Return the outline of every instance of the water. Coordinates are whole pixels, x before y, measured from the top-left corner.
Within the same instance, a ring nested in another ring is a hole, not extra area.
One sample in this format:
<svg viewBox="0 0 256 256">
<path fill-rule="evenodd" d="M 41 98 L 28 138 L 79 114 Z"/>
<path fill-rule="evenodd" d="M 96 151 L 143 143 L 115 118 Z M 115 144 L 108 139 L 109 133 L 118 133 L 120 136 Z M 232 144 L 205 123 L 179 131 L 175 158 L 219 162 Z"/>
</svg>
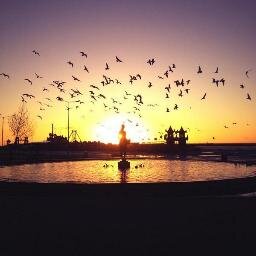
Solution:
<svg viewBox="0 0 256 256">
<path fill-rule="evenodd" d="M 193 181 L 212 180 L 232 178 L 252 176 L 256 175 L 256 166 L 235 165 L 230 163 L 188 160 L 184 161 L 180 160 L 173 160 L 159 159 L 155 160 L 149 159 L 141 159 L 139 160 L 130 160 L 131 164 L 130 170 L 123 172 L 118 170 L 117 164 L 117 160 L 105 161 L 99 160 L 68 162 L 50 163 L 32 164 L 3 167 L 0 168 L 0 180 L 48 183 L 48 182 L 69 183 L 115 183 L 126 182 L 130 183 L 157 182 L 168 182 L 179 181 L 184 182 Z M 103 167 L 106 163 L 109 167 Z M 144 167 L 137 167 L 141 164 Z"/>
</svg>

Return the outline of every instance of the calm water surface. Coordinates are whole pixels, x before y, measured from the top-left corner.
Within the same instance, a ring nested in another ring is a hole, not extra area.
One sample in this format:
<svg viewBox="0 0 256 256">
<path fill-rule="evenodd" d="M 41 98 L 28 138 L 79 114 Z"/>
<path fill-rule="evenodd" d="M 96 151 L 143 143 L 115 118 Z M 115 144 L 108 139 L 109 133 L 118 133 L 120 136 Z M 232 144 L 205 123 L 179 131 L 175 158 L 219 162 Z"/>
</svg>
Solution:
<svg viewBox="0 0 256 256">
<path fill-rule="evenodd" d="M 33 164 L 2 167 L 0 169 L 0 180 L 14 181 L 37 182 L 43 183 L 52 182 L 59 182 L 64 183 L 68 182 L 79 183 L 111 183 L 130 182 L 134 183 L 149 182 L 165 182 L 180 181 L 185 182 L 189 181 L 210 180 L 222 179 L 239 177 L 254 176 L 256 173 L 256 166 L 247 167 L 244 165 L 239 165 L 235 166 L 234 164 L 217 162 L 192 161 L 170 160 L 148 160 L 145 159 L 141 160 L 130 160 L 131 164 L 131 167 L 128 171 L 124 172 L 119 171 L 117 166 L 118 162 L 116 160 L 110 161 L 103 161 L 99 160 L 70 162 L 50 163 Z M 103 167 L 106 163 L 109 167 Z M 141 163 L 144 167 L 138 167 Z"/>
</svg>

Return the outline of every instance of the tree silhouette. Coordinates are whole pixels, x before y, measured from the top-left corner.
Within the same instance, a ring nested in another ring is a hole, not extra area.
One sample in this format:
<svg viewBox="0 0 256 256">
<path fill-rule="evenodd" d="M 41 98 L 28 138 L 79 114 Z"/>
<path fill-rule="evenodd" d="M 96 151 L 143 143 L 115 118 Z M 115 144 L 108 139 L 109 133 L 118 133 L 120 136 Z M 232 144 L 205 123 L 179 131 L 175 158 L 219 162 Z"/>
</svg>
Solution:
<svg viewBox="0 0 256 256">
<path fill-rule="evenodd" d="M 8 120 L 9 128 L 14 138 L 19 137 L 20 139 L 24 139 L 26 137 L 31 137 L 33 133 L 33 125 L 31 120 L 29 116 L 29 113 L 24 103 L 23 104 L 19 106 L 18 111 L 11 115 Z"/>
</svg>

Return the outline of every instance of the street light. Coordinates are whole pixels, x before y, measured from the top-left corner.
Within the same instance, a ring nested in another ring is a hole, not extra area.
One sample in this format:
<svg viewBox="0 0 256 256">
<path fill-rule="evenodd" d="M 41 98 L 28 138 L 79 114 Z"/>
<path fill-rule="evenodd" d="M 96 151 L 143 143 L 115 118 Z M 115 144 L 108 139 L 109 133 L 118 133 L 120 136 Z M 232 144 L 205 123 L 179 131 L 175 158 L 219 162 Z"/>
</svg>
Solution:
<svg viewBox="0 0 256 256">
<path fill-rule="evenodd" d="M 69 106 L 70 103 L 75 103 L 75 101 L 64 101 L 68 104 L 67 108 L 68 114 L 68 141 L 69 143 L 70 135 L 70 116 L 69 112 L 71 108 Z"/>
</svg>

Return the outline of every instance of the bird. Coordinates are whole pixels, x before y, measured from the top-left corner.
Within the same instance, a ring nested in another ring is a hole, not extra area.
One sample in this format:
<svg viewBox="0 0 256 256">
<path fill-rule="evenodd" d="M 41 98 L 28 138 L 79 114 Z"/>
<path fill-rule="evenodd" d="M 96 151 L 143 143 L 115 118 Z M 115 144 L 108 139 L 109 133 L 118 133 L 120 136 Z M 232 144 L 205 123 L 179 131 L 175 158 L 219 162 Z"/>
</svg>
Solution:
<svg viewBox="0 0 256 256">
<path fill-rule="evenodd" d="M 170 112 L 170 110 L 167 106 L 166 111 L 166 112 Z"/>
<path fill-rule="evenodd" d="M 159 80 L 160 79 L 165 79 L 163 77 L 158 75 Z"/>
<path fill-rule="evenodd" d="M 166 97 L 164 98 L 169 98 L 169 94 L 167 93 L 166 92 Z"/>
<path fill-rule="evenodd" d="M 122 60 L 116 56 L 115 59 L 116 57 L 116 62 L 122 62 Z"/>
<path fill-rule="evenodd" d="M 88 57 L 86 53 L 82 51 L 80 51 L 81 55 L 82 56 L 87 58 Z"/>
<path fill-rule="evenodd" d="M 240 86 L 241 89 L 244 89 L 244 85 L 242 83 Z"/>
<path fill-rule="evenodd" d="M 198 68 L 197 74 L 203 73 L 202 72 L 201 66 L 200 65 Z"/>
<path fill-rule="evenodd" d="M 116 84 L 122 84 L 118 79 L 114 79 L 116 80 Z"/>
<path fill-rule="evenodd" d="M 88 72 L 89 74 L 89 72 L 88 68 L 84 65 L 84 70 Z"/>
<path fill-rule="evenodd" d="M 249 93 L 247 93 L 247 98 L 245 99 L 251 100 L 251 95 L 250 97 Z"/>
<path fill-rule="evenodd" d="M 44 91 L 50 91 L 48 89 L 44 87 L 43 90 Z"/>
<path fill-rule="evenodd" d="M 206 92 L 201 99 L 202 100 L 206 98 Z"/>
<path fill-rule="evenodd" d="M 35 72 L 36 78 L 44 78 L 40 76 L 36 73 Z"/>
<path fill-rule="evenodd" d="M 230 128 L 228 126 L 224 125 L 224 128 L 226 129 Z"/>
<path fill-rule="evenodd" d="M 171 85 L 170 87 L 170 83 L 169 85 L 164 88 L 169 92 L 167 93 L 170 93 Z"/>
<path fill-rule="evenodd" d="M 188 94 L 190 89 L 188 88 L 187 87 L 184 91 Z"/>
<path fill-rule="evenodd" d="M 142 75 L 138 74 L 137 73 L 136 78 L 139 78 L 141 81 L 141 76 Z"/>
<path fill-rule="evenodd" d="M 250 69 L 246 71 L 245 74 L 247 77 L 248 79 L 249 77 L 248 73 L 252 70 Z"/>
<path fill-rule="evenodd" d="M 5 73 L 1 73 L 0 75 L 1 75 L 9 79 L 11 77 L 9 75 Z"/>
<path fill-rule="evenodd" d="M 31 94 L 24 93 L 23 95 L 22 93 L 22 95 L 27 97 L 31 99 L 31 98 L 35 98 L 35 96 Z"/>
<path fill-rule="evenodd" d="M 155 63 L 155 59 L 153 57 L 152 59 L 148 59 L 147 63 L 151 66 Z"/>
<path fill-rule="evenodd" d="M 42 116 L 38 115 L 36 116 L 42 120 Z"/>
<path fill-rule="evenodd" d="M 164 74 L 168 79 L 168 69 Z"/>
<path fill-rule="evenodd" d="M 178 95 L 178 96 L 183 97 L 183 94 L 181 89 L 180 92 Z"/>
<path fill-rule="evenodd" d="M 31 51 L 36 55 L 40 56 L 39 52 L 35 50 Z"/>
<path fill-rule="evenodd" d="M 108 63 L 106 63 L 105 70 L 109 70 L 109 66 Z"/>
<path fill-rule="evenodd" d="M 215 73 L 218 73 L 219 69 L 218 71 L 218 67 L 217 66 Z"/>
<path fill-rule="evenodd" d="M 178 110 L 178 105 L 176 103 L 174 106 L 174 110 Z"/>
<path fill-rule="evenodd" d="M 22 100 L 22 102 L 28 103 L 27 102 L 24 98 L 25 97 L 21 96 Z"/>
<path fill-rule="evenodd" d="M 73 68 L 74 64 L 70 61 L 68 61 L 67 64 L 71 65 Z"/>
<path fill-rule="evenodd" d="M 76 77 L 72 75 L 72 77 L 74 80 L 75 81 L 79 81 L 80 83 L 80 80 Z"/>
<path fill-rule="evenodd" d="M 188 86 L 191 80 L 187 80 L 186 83 Z"/>
<path fill-rule="evenodd" d="M 63 98 L 62 98 L 58 96 L 55 98 L 59 101 L 63 101 Z"/>
<path fill-rule="evenodd" d="M 152 83 L 150 81 L 148 87 L 148 88 L 152 87 Z"/>
<path fill-rule="evenodd" d="M 89 86 L 95 89 L 99 90 L 99 87 L 92 85 Z"/>
<path fill-rule="evenodd" d="M 225 79 L 223 78 L 218 82 L 222 82 L 222 83 L 224 87 L 225 81 Z"/>
<path fill-rule="evenodd" d="M 32 85 L 32 81 L 31 80 L 26 78 L 27 79 L 23 79 L 28 82 Z"/>
</svg>

